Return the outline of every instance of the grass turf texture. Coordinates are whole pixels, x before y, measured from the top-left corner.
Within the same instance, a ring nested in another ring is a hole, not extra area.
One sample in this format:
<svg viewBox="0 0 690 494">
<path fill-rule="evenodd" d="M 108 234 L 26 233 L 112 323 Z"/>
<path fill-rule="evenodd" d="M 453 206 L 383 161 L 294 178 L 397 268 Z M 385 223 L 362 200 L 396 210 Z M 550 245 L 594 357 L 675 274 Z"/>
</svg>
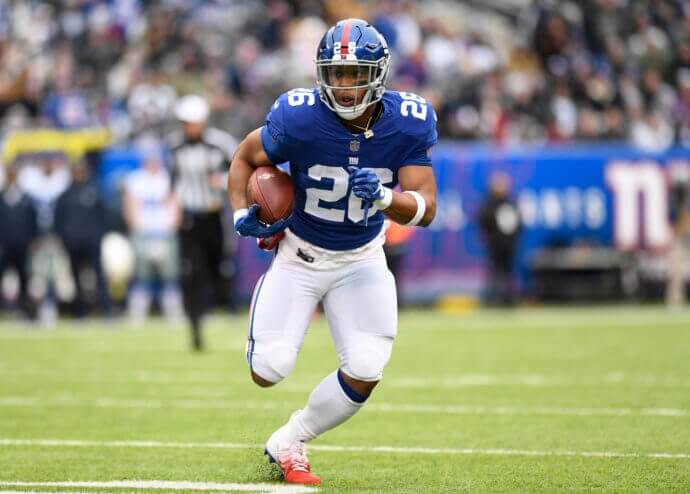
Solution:
<svg viewBox="0 0 690 494">
<path fill-rule="evenodd" d="M 367 407 L 347 423 L 313 442 L 312 467 L 324 480 L 322 492 L 490 492 L 523 491 L 689 492 L 690 476 L 690 311 L 669 312 L 659 307 L 602 307 L 557 309 L 522 309 L 506 312 L 483 311 L 461 316 L 412 311 L 401 313 L 399 335 L 386 375 Z M 208 351 L 202 355 L 188 352 L 187 332 L 171 330 L 155 319 L 139 331 L 97 321 L 77 324 L 64 320 L 56 330 L 23 329 L 8 321 L 0 325 L 0 490 L 70 490 L 64 487 L 6 487 L 1 482 L 40 481 L 184 480 L 214 482 L 277 482 L 279 473 L 264 462 L 261 444 L 295 409 L 303 405 L 311 388 L 338 365 L 324 319 L 313 322 L 294 373 L 280 385 L 264 391 L 250 383 L 244 353 L 247 318 L 217 316 L 208 321 Z M 31 443 L 45 439 L 93 441 L 79 445 Z M 379 446 L 398 448 L 427 448 L 430 452 L 372 451 Z M 581 456 L 587 452 L 639 454 L 625 457 Z M 329 451 L 326 446 L 361 446 L 358 451 Z M 158 441 L 153 447 L 134 446 L 130 441 Z M 29 440 L 29 444 L 1 444 L 3 439 Z M 675 458 L 647 457 L 655 453 L 686 455 Z M 208 447 L 206 443 L 233 443 L 237 446 Z M 125 492 L 101 487 L 92 492 Z M 436 449 L 457 450 L 439 454 Z"/>
</svg>

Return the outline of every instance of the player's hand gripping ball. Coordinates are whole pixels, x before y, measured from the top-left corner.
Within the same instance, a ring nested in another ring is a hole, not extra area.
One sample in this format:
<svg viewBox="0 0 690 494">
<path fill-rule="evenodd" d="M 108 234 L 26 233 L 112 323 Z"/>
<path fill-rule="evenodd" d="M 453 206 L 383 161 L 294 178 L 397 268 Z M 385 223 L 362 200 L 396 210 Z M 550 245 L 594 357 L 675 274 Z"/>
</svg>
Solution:
<svg viewBox="0 0 690 494">
<path fill-rule="evenodd" d="M 253 204 L 247 209 L 247 213 L 236 220 L 234 225 L 236 232 L 242 236 L 248 236 L 260 238 L 265 238 L 273 236 L 278 233 L 283 231 L 287 227 L 287 223 L 285 219 L 280 219 L 269 226 L 258 220 L 257 214 L 260 208 L 259 204 Z"/>
<path fill-rule="evenodd" d="M 283 231 L 287 226 L 286 218 L 291 214 L 294 200 L 294 188 L 291 178 L 287 174 L 274 167 L 268 166 L 257 168 L 250 177 L 247 189 L 247 200 L 250 205 L 245 215 L 235 219 L 235 229 L 240 235 L 256 237 L 260 239 L 267 239 L 275 236 L 275 246 L 282 237 L 279 233 Z M 265 247 L 260 244 L 261 249 Z"/>
</svg>

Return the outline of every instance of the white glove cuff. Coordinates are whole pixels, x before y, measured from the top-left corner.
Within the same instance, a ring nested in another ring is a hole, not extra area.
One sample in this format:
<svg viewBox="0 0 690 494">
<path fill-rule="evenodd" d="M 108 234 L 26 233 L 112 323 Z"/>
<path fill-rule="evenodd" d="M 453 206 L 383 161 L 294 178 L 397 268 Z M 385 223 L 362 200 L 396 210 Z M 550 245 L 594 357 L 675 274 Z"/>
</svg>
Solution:
<svg viewBox="0 0 690 494">
<path fill-rule="evenodd" d="M 243 208 L 235 211 L 234 210 L 233 217 L 233 224 L 236 225 L 239 220 L 244 217 L 248 214 L 248 208 Z"/>
<path fill-rule="evenodd" d="M 383 197 L 375 201 L 374 200 L 374 204 L 378 209 L 382 210 L 387 209 L 391 205 L 393 198 L 393 191 L 389 187 L 381 186 Z"/>
<path fill-rule="evenodd" d="M 404 191 L 404 193 L 411 195 L 415 200 L 417 204 L 417 210 L 414 216 L 408 223 L 404 224 L 404 226 L 417 226 L 424 216 L 426 209 L 426 202 L 422 195 L 415 191 L 409 190 L 411 191 Z"/>
</svg>

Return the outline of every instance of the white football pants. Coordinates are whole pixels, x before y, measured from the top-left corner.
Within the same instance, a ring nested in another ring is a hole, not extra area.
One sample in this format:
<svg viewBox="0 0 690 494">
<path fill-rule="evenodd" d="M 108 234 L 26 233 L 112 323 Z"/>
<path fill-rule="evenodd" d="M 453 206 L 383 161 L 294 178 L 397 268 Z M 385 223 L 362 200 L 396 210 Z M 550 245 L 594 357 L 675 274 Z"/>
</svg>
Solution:
<svg viewBox="0 0 690 494">
<path fill-rule="evenodd" d="M 250 324 L 247 348 L 247 358 L 252 371 L 267 381 L 277 383 L 291 372 L 304 339 L 308 325 L 319 301 L 323 301 L 323 306 L 330 328 L 342 371 L 351 377 L 363 381 L 379 381 L 391 354 L 392 344 L 397 332 L 397 303 L 394 277 L 387 268 L 383 251 L 380 246 L 365 251 L 346 262 L 328 264 L 329 269 L 315 269 L 312 264 L 319 265 L 319 258 L 311 264 L 297 255 L 293 237 L 280 244 L 279 251 L 268 271 L 260 278 L 255 289 L 250 310 Z"/>
</svg>

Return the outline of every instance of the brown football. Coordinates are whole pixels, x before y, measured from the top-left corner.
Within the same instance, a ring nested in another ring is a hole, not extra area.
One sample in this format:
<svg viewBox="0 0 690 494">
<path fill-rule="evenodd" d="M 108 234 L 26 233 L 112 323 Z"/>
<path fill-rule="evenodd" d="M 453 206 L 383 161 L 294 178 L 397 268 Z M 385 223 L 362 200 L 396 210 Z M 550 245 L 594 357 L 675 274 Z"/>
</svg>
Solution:
<svg viewBox="0 0 690 494">
<path fill-rule="evenodd" d="M 292 179 L 288 174 L 273 166 L 264 166 L 256 169 L 250 177 L 247 188 L 248 205 L 257 204 L 261 207 L 258 212 L 258 219 L 265 224 L 271 224 L 282 218 L 287 218 L 292 212 L 294 200 L 294 187 Z"/>
</svg>

